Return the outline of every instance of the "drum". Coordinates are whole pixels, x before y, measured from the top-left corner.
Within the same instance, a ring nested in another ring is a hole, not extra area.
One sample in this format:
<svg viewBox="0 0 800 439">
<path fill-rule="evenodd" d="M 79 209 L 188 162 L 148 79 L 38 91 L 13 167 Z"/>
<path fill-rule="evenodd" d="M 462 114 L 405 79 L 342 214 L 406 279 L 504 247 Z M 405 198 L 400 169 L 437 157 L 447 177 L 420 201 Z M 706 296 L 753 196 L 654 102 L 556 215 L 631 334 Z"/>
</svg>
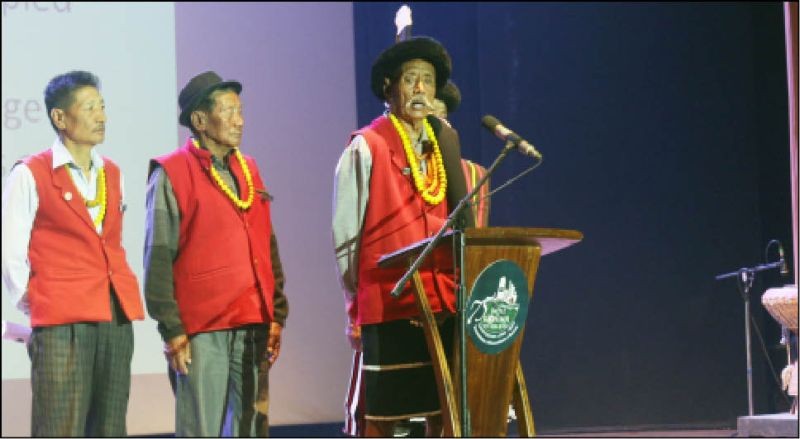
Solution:
<svg viewBox="0 0 800 439">
<path fill-rule="evenodd" d="M 785 326 L 794 333 L 798 333 L 798 287 L 795 285 L 786 285 L 786 286 L 768 289 L 762 296 L 762 303 L 768 311 L 781 325 Z"/>
</svg>

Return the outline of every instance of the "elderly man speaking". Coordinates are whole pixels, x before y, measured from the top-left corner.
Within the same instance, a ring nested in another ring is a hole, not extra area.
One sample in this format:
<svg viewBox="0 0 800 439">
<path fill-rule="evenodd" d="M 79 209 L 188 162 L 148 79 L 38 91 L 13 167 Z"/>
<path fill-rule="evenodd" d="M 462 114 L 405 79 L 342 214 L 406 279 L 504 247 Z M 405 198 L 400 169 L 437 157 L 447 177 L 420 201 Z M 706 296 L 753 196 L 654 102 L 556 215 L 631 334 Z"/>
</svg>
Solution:
<svg viewBox="0 0 800 439">
<path fill-rule="evenodd" d="M 441 415 L 433 371 L 413 295 L 406 291 L 398 300 L 389 295 L 404 270 L 384 270 L 377 267 L 379 257 L 437 233 L 449 211 L 466 191 L 464 177 L 460 170 L 460 149 L 456 133 L 431 114 L 435 93 L 443 87 L 451 72 L 451 61 L 445 47 L 430 37 L 414 37 L 396 43 L 379 55 L 372 68 L 371 85 L 373 93 L 387 104 L 388 112 L 353 134 L 337 165 L 335 181 L 333 230 L 335 250 L 349 318 L 347 332 L 355 349 L 363 349 L 363 376 L 365 388 L 365 435 L 370 436 L 391 436 L 396 421 L 416 417 L 427 417 L 427 435 L 441 435 Z M 439 322 L 444 345 L 450 348 L 455 308 L 454 283 L 450 267 L 436 267 L 419 270 L 431 307 Z M 472 225 L 471 215 L 465 214 L 466 225 Z"/>
</svg>

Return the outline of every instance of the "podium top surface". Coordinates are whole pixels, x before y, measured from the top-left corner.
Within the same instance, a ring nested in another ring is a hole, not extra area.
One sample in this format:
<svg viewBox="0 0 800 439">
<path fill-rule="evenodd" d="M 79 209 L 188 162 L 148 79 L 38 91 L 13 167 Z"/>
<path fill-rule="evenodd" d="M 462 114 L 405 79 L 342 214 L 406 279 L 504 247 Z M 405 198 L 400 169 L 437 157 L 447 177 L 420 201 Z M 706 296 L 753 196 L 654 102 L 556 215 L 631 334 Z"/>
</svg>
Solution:
<svg viewBox="0 0 800 439">
<path fill-rule="evenodd" d="M 575 230 L 544 228 L 506 227 L 489 227 L 485 228 L 470 228 L 465 231 L 467 245 L 537 245 L 541 247 L 541 256 L 556 252 L 579 242 L 583 239 L 583 234 Z"/>
<path fill-rule="evenodd" d="M 542 256 L 559 251 L 581 241 L 584 236 L 581 232 L 574 230 L 543 228 L 509 227 L 485 227 L 481 228 L 469 228 L 465 230 L 465 234 L 467 246 L 503 245 L 507 246 L 524 245 L 535 245 L 540 247 Z M 409 258 L 416 258 L 433 238 L 426 238 L 396 251 L 382 256 L 378 262 L 379 267 L 385 268 L 401 264 L 406 264 Z M 450 246 L 454 235 L 454 231 L 447 231 L 436 246 Z"/>
</svg>

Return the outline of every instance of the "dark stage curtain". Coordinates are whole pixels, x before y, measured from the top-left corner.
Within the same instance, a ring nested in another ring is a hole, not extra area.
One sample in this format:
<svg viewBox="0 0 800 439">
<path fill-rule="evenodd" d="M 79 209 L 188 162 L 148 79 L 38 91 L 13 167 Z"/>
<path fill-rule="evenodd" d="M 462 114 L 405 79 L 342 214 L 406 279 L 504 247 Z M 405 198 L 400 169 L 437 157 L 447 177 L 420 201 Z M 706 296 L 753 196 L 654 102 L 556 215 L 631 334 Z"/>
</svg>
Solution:
<svg viewBox="0 0 800 439">
<path fill-rule="evenodd" d="M 412 4 L 415 35 L 431 35 L 445 45 L 454 59 L 453 79 L 461 89 L 463 103 L 450 119 L 461 135 L 463 156 L 487 167 L 503 144 L 480 127 L 481 116 L 491 113 L 537 146 L 544 156 L 543 166 L 492 198 L 491 225 L 580 229 L 585 241 L 542 261 L 525 331 L 522 358 L 538 432 L 605 427 L 666 426 L 735 426 L 737 416 L 747 415 L 743 305 L 734 281 L 715 282 L 714 275 L 763 262 L 764 245 L 773 237 L 791 243 L 791 217 L 786 60 L 782 3 L 424 3 Z M 384 109 L 369 90 L 369 72 L 376 55 L 394 41 L 394 14 L 401 3 L 354 3 L 355 41 L 359 124 L 366 124 Z M 779 392 L 755 338 L 753 349 L 756 413 L 773 413 L 782 409 Z M 768 354 L 777 356 L 778 327 L 759 303 L 764 289 L 783 282 L 776 273 L 766 273 L 754 287 L 752 309 L 765 337 Z M 528 158 L 512 154 L 491 179 L 494 188 L 532 164 Z"/>
</svg>

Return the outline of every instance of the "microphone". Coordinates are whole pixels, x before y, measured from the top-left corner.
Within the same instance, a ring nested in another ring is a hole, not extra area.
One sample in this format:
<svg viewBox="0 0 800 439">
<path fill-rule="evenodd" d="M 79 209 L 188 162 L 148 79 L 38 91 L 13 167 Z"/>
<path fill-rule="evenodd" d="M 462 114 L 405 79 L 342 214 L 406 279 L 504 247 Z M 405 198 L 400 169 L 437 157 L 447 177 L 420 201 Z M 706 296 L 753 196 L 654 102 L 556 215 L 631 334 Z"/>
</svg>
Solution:
<svg viewBox="0 0 800 439">
<path fill-rule="evenodd" d="M 784 250 L 780 242 L 778 242 L 778 250 L 780 258 L 781 265 L 780 267 L 780 271 L 781 275 L 786 276 L 789 274 L 788 267 L 785 258 L 784 254 Z"/>
<path fill-rule="evenodd" d="M 533 157 L 539 160 L 542 160 L 542 155 L 533 145 L 503 125 L 498 119 L 491 115 L 485 115 L 482 119 L 482 125 L 502 140 L 507 142 L 511 142 L 522 154 Z"/>
</svg>

